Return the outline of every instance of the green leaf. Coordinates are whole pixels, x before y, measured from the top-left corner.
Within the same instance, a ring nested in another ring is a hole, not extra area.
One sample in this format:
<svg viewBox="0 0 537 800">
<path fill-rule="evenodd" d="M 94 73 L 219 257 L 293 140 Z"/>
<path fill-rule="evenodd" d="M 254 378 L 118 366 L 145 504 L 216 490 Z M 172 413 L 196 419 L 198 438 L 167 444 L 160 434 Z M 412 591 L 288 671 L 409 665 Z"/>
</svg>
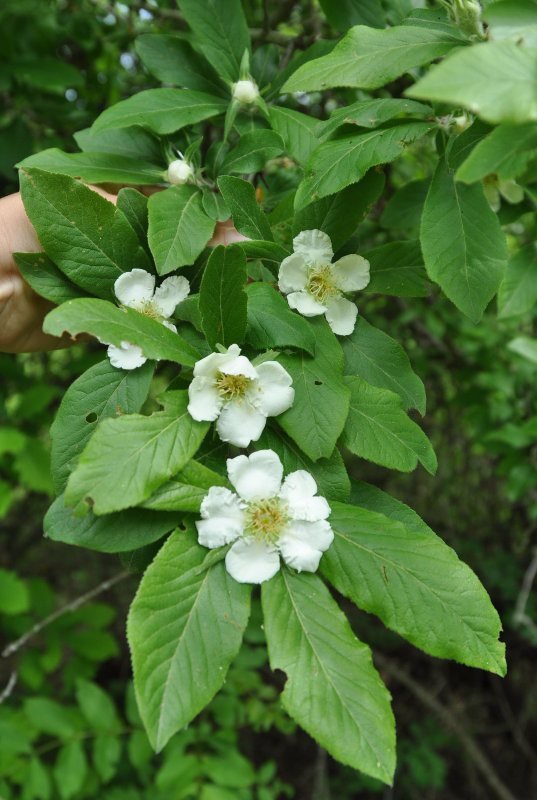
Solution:
<svg viewBox="0 0 537 800">
<path fill-rule="evenodd" d="M 151 73 L 163 83 L 182 86 L 187 88 L 218 95 L 226 93 L 226 88 L 216 72 L 206 60 L 194 50 L 188 42 L 175 36 L 166 35 L 160 34 L 145 34 L 137 37 L 135 41 L 135 48 L 140 58 Z"/>
<path fill-rule="evenodd" d="M 266 162 L 282 153 L 284 149 L 284 142 L 279 134 L 270 130 L 256 130 L 244 134 L 234 148 L 228 152 L 219 170 L 224 173 L 232 172 L 243 173 L 250 173 L 261 171 L 265 166 Z"/>
<path fill-rule="evenodd" d="M 202 207 L 202 193 L 194 186 L 183 185 L 179 187 L 172 187 L 161 192 L 156 192 L 149 198 L 148 205 L 149 220 L 148 237 L 149 245 L 153 254 L 158 274 L 165 275 L 180 267 L 193 264 L 211 238 L 215 225 L 214 220 L 207 216 Z"/>
<path fill-rule="evenodd" d="M 121 740 L 116 733 L 114 734 L 101 734 L 95 737 L 93 741 L 93 761 L 96 771 L 103 783 L 108 783 L 117 773 L 120 762 L 122 745 Z"/>
<path fill-rule="evenodd" d="M 72 87 L 83 87 L 85 82 L 82 73 L 74 66 L 58 59 L 42 57 L 15 62 L 17 79 L 28 83 L 35 88 L 54 93 L 64 95 L 66 89 Z"/>
<path fill-rule="evenodd" d="M 534 122 L 537 118 L 537 47 L 521 47 L 512 41 L 492 41 L 477 44 L 467 49 L 459 50 L 435 67 L 404 94 L 410 97 L 436 101 L 464 107 L 488 122 L 495 123 L 509 122 L 514 123 Z"/>
<path fill-rule="evenodd" d="M 304 470 L 310 473 L 316 481 L 319 494 L 330 500 L 332 499 L 345 501 L 349 498 L 350 484 L 344 462 L 336 447 L 329 458 L 321 458 L 314 462 L 305 455 L 296 444 L 279 430 L 270 428 L 267 425 L 256 444 L 258 449 L 272 449 L 278 454 L 283 465 L 285 475 L 297 470 Z"/>
<path fill-rule="evenodd" d="M 222 176 L 218 181 L 218 185 L 224 199 L 231 212 L 234 224 L 238 232 L 249 238 L 270 241 L 274 241 L 266 215 L 260 209 L 255 196 L 255 190 L 252 184 L 240 178 L 229 176 Z"/>
<path fill-rule="evenodd" d="M 504 279 L 500 286 L 498 297 L 498 318 L 508 318 L 522 314 L 532 309 L 537 300 L 537 250 L 534 243 L 532 243 L 515 252 L 509 259 Z"/>
<path fill-rule="evenodd" d="M 501 0 L 489 6 L 484 10 L 483 15 L 488 27 L 488 34 L 494 40 L 511 39 L 522 45 L 537 45 L 537 7 L 534 0 Z"/>
<path fill-rule="evenodd" d="M 315 336 L 308 322 L 302 317 L 292 311 L 284 298 L 269 284 L 254 281 L 245 288 L 248 299 L 248 328 L 246 334 L 247 340 L 252 347 L 259 349 L 286 347 L 294 347 L 303 349 L 313 356 L 315 352 Z"/>
<path fill-rule="evenodd" d="M 290 715 L 336 759 L 391 785 L 395 764 L 395 726 L 390 706 L 390 696 L 373 665 L 369 648 L 356 639 L 347 620 L 320 579 L 312 574 L 291 575 L 287 570 L 283 570 L 270 580 L 262 584 L 262 599 L 264 619 L 271 669 L 282 669 L 288 677 L 280 701 Z"/>
<path fill-rule="evenodd" d="M 292 407 L 276 418 L 278 423 L 308 457 L 315 461 L 321 458 L 329 458 L 332 454 L 337 440 L 343 428 L 349 408 L 349 391 L 342 381 L 343 358 L 340 344 L 324 319 L 312 318 L 310 325 L 316 340 L 316 357 L 312 358 L 306 354 L 280 355 L 278 361 L 291 375 L 295 392 L 295 399 Z"/>
<path fill-rule="evenodd" d="M 350 504 L 381 514 L 393 520 L 401 522 L 412 533 L 431 535 L 436 535 L 428 525 L 408 506 L 377 487 L 362 481 L 352 481 Z"/>
<path fill-rule="evenodd" d="M 247 299 L 244 289 L 247 280 L 246 257 L 241 249 L 232 245 L 226 247 L 219 245 L 212 252 L 207 262 L 200 287 L 199 304 L 202 326 L 209 345 L 213 348 L 219 343 L 228 348 L 232 343 L 241 344 L 245 336 L 247 321 Z"/>
<path fill-rule="evenodd" d="M 62 746 L 57 757 L 53 772 L 61 800 L 69 800 L 79 793 L 85 783 L 88 766 L 82 742 L 78 740 L 73 740 Z"/>
<path fill-rule="evenodd" d="M 385 228 L 406 228 L 419 227 L 424 204 L 430 184 L 430 179 L 419 179 L 405 184 L 392 195 L 385 207 L 379 223 Z"/>
<path fill-rule="evenodd" d="M 453 26 L 453 33 L 414 26 L 400 26 L 379 30 L 359 25 L 350 29 L 330 54 L 305 63 L 288 79 L 282 88 L 283 92 L 310 91 L 346 86 L 374 89 L 385 85 L 414 67 L 426 64 L 466 42 Z"/>
<path fill-rule="evenodd" d="M 228 575 L 222 562 L 204 569 L 207 550 L 198 545 L 194 532 L 179 531 L 169 538 L 145 573 L 129 612 L 127 630 L 132 656 L 136 692 L 140 713 L 153 746 L 160 751 L 174 733 L 183 728 L 201 711 L 223 684 L 230 662 L 238 652 L 249 615 L 251 587 L 237 582 Z"/>
<path fill-rule="evenodd" d="M 91 499 L 95 514 L 104 514 L 133 506 L 144 500 L 160 485 L 181 469 L 195 453 L 209 428 L 209 424 L 195 421 L 187 411 L 188 391 L 170 391 L 159 396 L 165 409 L 148 416 L 132 414 L 104 420 L 99 426 L 81 455 L 77 467 L 69 479 L 65 495 L 65 503 L 75 508 L 75 516 L 85 516 L 88 510 L 87 500 Z"/>
<path fill-rule="evenodd" d="M 29 610 L 30 606 L 30 597 L 27 586 L 14 572 L 0 568 L 0 613 L 8 615 L 15 615 L 23 613 Z"/>
<path fill-rule="evenodd" d="M 377 28 L 384 28 L 386 23 L 384 11 L 379 0 L 335 0 L 320 0 L 321 7 L 331 26 L 340 31 L 346 32 L 349 27 L 362 24 Z"/>
<path fill-rule="evenodd" d="M 344 374 L 358 376 L 374 386 L 394 392 L 402 398 L 404 408 L 417 408 L 422 415 L 425 413 L 426 402 L 425 389 L 422 381 L 413 371 L 407 354 L 398 342 L 379 329 L 369 324 L 363 317 L 358 317 L 354 331 L 351 335 L 343 338 L 341 343 L 344 357 Z"/>
<path fill-rule="evenodd" d="M 234 243 L 236 247 L 240 247 L 249 261 L 256 259 L 261 259 L 264 263 L 272 269 L 271 280 L 276 275 L 281 261 L 290 255 L 290 250 L 277 243 L 271 241 L 253 240 L 245 240 Z"/>
<path fill-rule="evenodd" d="M 185 466 L 174 478 L 163 484 L 148 498 L 142 504 L 143 508 L 158 510 L 180 510 L 194 512 L 199 512 L 201 503 L 211 486 L 224 486 L 229 484 L 225 478 L 195 460 L 191 460 Z"/>
<path fill-rule="evenodd" d="M 524 358 L 532 363 L 537 363 L 537 340 L 526 336 L 519 336 L 510 341 L 507 345 L 508 349 Z"/>
<path fill-rule="evenodd" d="M 297 50 L 287 65 L 276 77 L 272 82 L 265 95 L 265 99 L 269 101 L 276 101 L 283 93 L 282 86 L 295 71 L 302 65 L 327 54 L 332 51 L 336 43 L 335 41 L 319 40 L 303 51 Z"/>
<path fill-rule="evenodd" d="M 213 221 L 226 221 L 231 215 L 228 207 L 221 195 L 213 191 L 203 188 L 202 205 L 205 212 Z"/>
<path fill-rule="evenodd" d="M 345 504 L 333 503 L 330 522 L 335 535 L 334 542 L 322 559 L 322 571 L 338 590 L 363 609 L 379 616 L 384 624 L 429 654 L 487 670 L 500 675 L 505 675 L 504 644 L 497 640 L 502 625 L 483 586 L 467 565 L 460 561 L 454 551 L 431 532 L 425 534 L 412 530 L 403 523 L 374 512 Z"/>
<path fill-rule="evenodd" d="M 395 98 L 375 98 L 368 100 L 361 100 L 343 108 L 338 108 L 333 112 L 328 120 L 317 124 L 316 134 L 320 137 L 326 137 L 345 124 L 368 128 L 375 128 L 387 121 L 403 113 L 432 114 L 432 108 L 418 102 Z"/>
<path fill-rule="evenodd" d="M 23 710 L 31 725 L 40 732 L 62 739 L 71 737 L 76 731 L 72 716 L 66 707 L 55 701 L 49 698 L 33 696 L 24 700 Z"/>
<path fill-rule="evenodd" d="M 280 106 L 269 106 L 269 117 L 272 127 L 281 137 L 289 154 L 301 165 L 305 164 L 319 142 L 314 132 L 318 124 L 316 119 L 305 114 Z"/>
<path fill-rule="evenodd" d="M 122 341 L 127 341 L 142 348 L 143 356 L 152 359 L 166 359 L 192 366 L 199 358 L 199 354 L 180 336 L 156 320 L 128 307 L 119 308 L 108 301 L 91 298 L 84 298 L 66 302 L 48 314 L 43 324 L 43 331 L 60 337 L 66 330 L 73 336 L 85 332 L 100 338 L 103 342 L 120 346 Z"/>
<path fill-rule="evenodd" d="M 41 296 L 56 304 L 60 304 L 68 300 L 86 296 L 87 294 L 69 281 L 53 262 L 49 259 L 45 252 L 41 253 L 14 253 L 13 257 L 25 281 Z"/>
<path fill-rule="evenodd" d="M 20 177 L 22 198 L 29 218 L 35 228 L 41 243 L 50 258 L 71 281 L 85 290 L 104 299 L 110 299 L 113 295 L 113 283 L 124 272 L 136 268 L 149 269 L 149 261 L 136 236 L 122 212 L 96 192 L 66 175 L 58 175 L 33 168 L 21 172 Z"/>
<path fill-rule="evenodd" d="M 320 144 L 313 153 L 305 167 L 305 176 L 298 188 L 295 198 L 295 208 L 298 210 L 314 200 L 334 193 L 353 183 L 357 183 L 365 174 L 370 167 L 389 162 L 401 155 L 407 144 L 423 136 L 434 127 L 435 123 L 409 120 L 369 131 L 349 135 Z"/>
<path fill-rule="evenodd" d="M 207 59 L 224 79 L 232 81 L 238 80 L 243 52 L 251 50 L 250 38 L 244 12 L 240 0 L 204 0 L 203 4 L 196 0 L 178 0 L 178 5 L 194 34 L 196 40 Z"/>
<path fill-rule="evenodd" d="M 120 727 L 120 721 L 114 703 L 109 695 L 95 683 L 81 678 L 76 679 L 76 698 L 83 714 L 90 726 L 92 730 L 99 732 L 109 732 Z"/>
<path fill-rule="evenodd" d="M 481 185 L 477 184 L 468 186 L 454 181 L 453 172 L 448 169 L 444 161 L 440 161 L 432 180 L 423 211 L 420 236 L 424 260 L 429 277 L 438 283 L 448 297 L 458 308 L 475 322 L 479 320 L 485 308 L 498 289 L 504 275 L 507 253 L 505 238 L 497 218 L 485 198 Z"/>
<path fill-rule="evenodd" d="M 186 126 L 191 125 L 224 112 L 226 108 L 226 102 L 221 98 L 202 92 L 186 89 L 159 88 L 142 91 L 108 108 L 97 117 L 91 130 L 96 133 L 104 130 L 128 127 L 134 125 L 141 125 L 158 134 L 162 135 L 176 132 Z"/>
<path fill-rule="evenodd" d="M 363 178 L 356 183 L 346 187 L 341 191 L 310 204 L 296 212 L 293 221 L 293 237 L 304 230 L 321 230 L 329 235 L 334 251 L 338 250 L 352 235 L 359 224 L 367 215 L 372 205 L 381 193 L 385 182 L 384 174 L 371 169 Z"/>
<path fill-rule="evenodd" d="M 101 419 L 139 411 L 147 396 L 153 375 L 155 365 L 148 363 L 135 370 L 123 370 L 113 367 L 107 358 L 86 371 L 71 384 L 65 393 L 50 431 L 52 442 L 51 467 L 55 489 L 58 494 L 64 490 L 68 477 L 87 442 Z"/>
<path fill-rule="evenodd" d="M 22 800 L 48 800 L 51 796 L 52 790 L 51 781 L 47 770 L 40 760 L 36 757 L 32 757 L 29 763 L 28 771 L 24 780 L 24 792 L 22 796 Z"/>
<path fill-rule="evenodd" d="M 84 518 L 75 517 L 72 508 L 65 506 L 65 498 L 63 494 L 55 500 L 46 513 L 43 524 L 44 534 L 52 540 L 105 553 L 127 552 L 138 549 L 159 540 L 177 526 L 177 515 L 151 512 L 145 509 L 129 509 L 97 517 L 91 510 Z"/>
<path fill-rule="evenodd" d="M 117 201 L 116 206 L 125 216 L 136 234 L 141 245 L 149 255 L 149 250 L 147 240 L 148 218 L 148 199 L 142 193 L 135 189 L 129 187 L 125 187 L 120 190 L 117 196 Z"/>
<path fill-rule="evenodd" d="M 425 270 L 419 241 L 408 240 L 404 241 L 389 242 L 362 254 L 370 263 L 370 282 L 363 291 L 371 293 L 378 293 L 398 296 L 427 297 L 427 275 Z"/>
<path fill-rule="evenodd" d="M 57 148 L 49 148 L 26 158 L 16 166 L 23 168 L 35 167 L 40 169 L 81 179 L 89 183 L 101 183 L 106 182 L 129 183 L 141 185 L 159 183 L 163 178 L 163 169 L 157 165 L 121 155 L 99 152 L 65 153 Z"/>
<path fill-rule="evenodd" d="M 451 169 L 456 170 L 466 159 L 471 153 L 478 143 L 482 141 L 493 129 L 494 127 L 476 117 L 472 124 L 466 129 L 457 135 L 448 140 L 446 148 L 446 155 L 448 164 Z"/>
<path fill-rule="evenodd" d="M 158 137 L 138 125 L 134 125 L 128 128 L 105 130 L 96 133 L 90 128 L 86 128 L 72 135 L 81 151 L 95 153 L 116 154 L 157 164 L 163 169 L 165 164 L 160 141 Z"/>
<path fill-rule="evenodd" d="M 351 393 L 349 413 L 341 439 L 341 443 L 356 455 L 387 467 L 409 472 L 415 469 L 419 460 L 429 473 L 434 474 L 437 467 L 436 457 L 428 438 L 418 425 L 409 418 L 403 409 L 400 396 L 390 391 L 372 386 L 360 377 L 345 377 L 345 383 Z"/>
<path fill-rule="evenodd" d="M 457 170 L 456 179 L 466 183 L 470 183 L 480 180 L 489 174 L 494 173 L 501 179 L 511 179 L 524 172 L 529 162 L 535 157 L 537 146 L 537 127 L 534 122 L 521 125 L 511 124 L 504 124 L 499 126 L 477 144 L 468 157 Z"/>
</svg>

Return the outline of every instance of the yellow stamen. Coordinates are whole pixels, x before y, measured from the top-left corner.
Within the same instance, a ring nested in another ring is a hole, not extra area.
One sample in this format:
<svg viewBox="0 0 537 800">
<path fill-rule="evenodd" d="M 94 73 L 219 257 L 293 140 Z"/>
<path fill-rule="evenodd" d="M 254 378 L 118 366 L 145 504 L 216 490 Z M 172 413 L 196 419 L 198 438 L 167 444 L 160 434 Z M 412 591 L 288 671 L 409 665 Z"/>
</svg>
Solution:
<svg viewBox="0 0 537 800">
<path fill-rule="evenodd" d="M 287 506 L 277 498 L 264 499 L 264 498 L 254 503 L 250 503 L 246 511 L 246 516 L 245 535 L 250 536 L 261 542 L 268 544 L 275 544 L 278 540 L 289 519 L 287 511 Z"/>
<path fill-rule="evenodd" d="M 243 397 L 253 380 L 241 374 L 232 374 L 218 373 L 217 380 L 218 392 L 227 400 L 234 400 Z"/>
<path fill-rule="evenodd" d="M 308 283 L 305 290 L 316 299 L 319 303 L 324 303 L 331 297 L 337 296 L 341 294 L 335 283 L 330 265 L 323 265 L 314 270 L 309 276 Z"/>
</svg>

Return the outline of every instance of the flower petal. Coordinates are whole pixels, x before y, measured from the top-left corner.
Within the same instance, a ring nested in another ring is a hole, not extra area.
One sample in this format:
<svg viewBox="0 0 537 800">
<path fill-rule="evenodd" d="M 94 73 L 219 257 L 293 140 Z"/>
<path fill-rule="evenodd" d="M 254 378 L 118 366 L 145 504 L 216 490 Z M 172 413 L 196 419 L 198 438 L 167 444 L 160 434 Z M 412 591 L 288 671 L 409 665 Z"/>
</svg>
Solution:
<svg viewBox="0 0 537 800">
<path fill-rule="evenodd" d="M 327 300 L 326 318 L 333 332 L 339 335 L 350 335 L 354 329 L 358 312 L 356 305 L 347 299 L 341 297 Z"/>
<path fill-rule="evenodd" d="M 303 315 L 307 317 L 319 315 L 325 313 L 326 309 L 326 306 L 318 302 L 309 293 L 300 291 L 301 292 L 294 292 L 287 295 L 287 300 L 290 307 L 297 310 Z"/>
<path fill-rule="evenodd" d="M 194 377 L 201 376 L 209 377 L 215 379 L 217 372 L 221 371 L 223 366 L 229 362 L 234 360 L 241 352 L 240 347 L 236 344 L 231 344 L 226 353 L 213 353 L 196 362 L 193 373 Z"/>
<path fill-rule="evenodd" d="M 218 416 L 223 404 L 223 400 L 217 389 L 215 382 L 211 379 L 204 376 L 194 377 L 188 388 L 189 398 L 189 402 L 187 409 L 191 416 L 198 421 L 214 421 Z"/>
<path fill-rule="evenodd" d="M 109 345 L 107 352 L 111 364 L 115 367 L 127 370 L 135 369 L 141 366 L 146 362 L 147 358 L 143 356 L 142 348 L 127 341 L 121 341 L 121 346 Z"/>
<path fill-rule="evenodd" d="M 153 300 L 153 306 L 156 311 L 166 318 L 170 317 L 175 310 L 176 306 L 184 300 L 188 296 L 190 287 L 188 280 L 183 276 L 175 276 L 167 277 L 154 293 Z"/>
<path fill-rule="evenodd" d="M 325 265 L 330 264 L 333 256 L 333 251 L 330 237 L 318 229 L 303 231 L 293 239 L 294 252 L 299 253 L 303 256 L 309 266 L 317 267 L 321 265 Z"/>
<path fill-rule="evenodd" d="M 244 514 L 238 496 L 226 488 L 213 486 L 209 490 L 201 504 L 201 520 L 196 521 L 198 532 L 198 540 L 201 545 L 210 548 L 220 547 L 233 541 L 242 535 L 244 527 Z"/>
<path fill-rule="evenodd" d="M 243 455 L 227 460 L 227 468 L 229 479 L 241 498 L 250 502 L 266 498 L 274 497 L 279 491 L 283 474 L 283 466 L 278 456 L 274 451 L 268 449 L 255 451 L 248 457 Z"/>
<path fill-rule="evenodd" d="M 257 404 L 261 411 L 267 416 L 276 416 L 291 407 L 293 403 L 295 392 L 292 386 L 292 379 L 288 372 L 276 361 L 266 361 L 256 367 L 258 382 L 252 391 L 258 393 Z"/>
<path fill-rule="evenodd" d="M 145 303 L 152 300 L 155 284 L 155 277 L 146 271 L 138 268 L 122 274 L 118 277 L 114 284 L 114 291 L 119 302 L 126 306 L 139 310 L 143 309 Z"/>
<path fill-rule="evenodd" d="M 278 284 L 281 292 L 286 293 L 303 290 L 306 286 L 308 277 L 308 268 L 304 257 L 298 253 L 294 253 L 283 260 L 280 265 L 278 277 Z"/>
<path fill-rule="evenodd" d="M 244 397 L 238 400 L 230 400 L 223 407 L 216 425 L 216 429 L 222 441 L 231 443 L 239 447 L 246 447 L 253 441 L 258 440 L 266 424 L 266 416 Z"/>
<path fill-rule="evenodd" d="M 323 496 L 315 496 L 317 491 L 317 485 L 311 474 L 303 470 L 298 470 L 291 473 L 285 478 L 279 496 L 288 503 L 291 516 L 295 519 L 311 521 L 316 521 L 327 518 L 331 512 L 330 506 Z"/>
<path fill-rule="evenodd" d="M 162 324 L 169 329 L 177 333 L 177 327 L 167 319 L 162 319 Z"/>
<path fill-rule="evenodd" d="M 340 259 L 332 265 L 332 274 L 339 289 L 344 292 L 350 292 L 363 289 L 370 283 L 370 265 L 368 261 L 359 255 L 351 254 Z"/>
<path fill-rule="evenodd" d="M 256 379 L 256 371 L 255 369 L 247 357 L 239 355 L 234 358 L 230 358 L 220 367 L 220 371 L 226 374 L 239 375 L 243 375 L 248 378 L 252 379 Z"/>
<path fill-rule="evenodd" d="M 226 555 L 225 560 L 225 565 L 228 572 L 235 580 L 241 583 L 261 583 L 270 579 L 277 573 L 280 567 L 280 558 L 276 548 L 254 539 L 242 538 L 235 542 Z"/>
<path fill-rule="evenodd" d="M 278 547 L 283 558 L 288 565 L 299 571 L 303 570 L 313 572 L 317 570 L 322 553 L 331 545 L 334 535 L 329 523 L 325 520 L 310 522 L 298 520 L 291 522 L 278 541 Z"/>
</svg>

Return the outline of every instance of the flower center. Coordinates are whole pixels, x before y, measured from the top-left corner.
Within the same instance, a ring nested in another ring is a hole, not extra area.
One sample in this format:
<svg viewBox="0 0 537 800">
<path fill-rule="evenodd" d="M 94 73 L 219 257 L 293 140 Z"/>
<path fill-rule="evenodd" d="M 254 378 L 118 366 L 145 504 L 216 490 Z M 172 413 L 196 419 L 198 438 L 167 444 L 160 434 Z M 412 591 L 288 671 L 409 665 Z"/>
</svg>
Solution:
<svg viewBox="0 0 537 800">
<path fill-rule="evenodd" d="M 247 377 L 242 374 L 228 374 L 219 372 L 217 376 L 217 383 L 218 391 L 225 400 L 235 400 L 244 396 L 253 379 Z"/>
<path fill-rule="evenodd" d="M 261 542 L 274 545 L 278 540 L 284 528 L 289 520 L 289 516 L 287 512 L 287 505 L 281 502 L 279 498 L 264 498 L 254 503 L 250 503 L 245 512 L 245 535 L 250 536 Z"/>
<path fill-rule="evenodd" d="M 330 297 L 334 297 L 341 294 L 340 290 L 336 286 L 330 265 L 322 265 L 309 275 L 306 291 L 321 303 L 325 303 Z"/>
</svg>

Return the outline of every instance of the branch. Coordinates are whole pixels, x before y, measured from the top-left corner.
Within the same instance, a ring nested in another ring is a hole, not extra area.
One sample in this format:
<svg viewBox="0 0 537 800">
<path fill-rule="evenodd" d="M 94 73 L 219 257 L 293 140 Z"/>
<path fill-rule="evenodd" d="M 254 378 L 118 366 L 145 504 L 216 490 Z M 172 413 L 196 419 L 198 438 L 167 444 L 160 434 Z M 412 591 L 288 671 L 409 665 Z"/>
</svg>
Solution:
<svg viewBox="0 0 537 800">
<path fill-rule="evenodd" d="M 14 642 L 11 643 L 2 651 L 1 656 L 5 658 L 16 652 L 26 645 L 28 641 L 60 617 L 69 612 L 75 611 L 80 607 L 100 594 L 106 591 L 131 574 L 127 571 L 123 571 L 104 581 L 93 589 L 64 606 L 58 609 L 50 615 L 36 624 L 22 636 Z"/>
<path fill-rule="evenodd" d="M 537 625 L 525 612 L 530 593 L 537 573 L 537 548 L 533 548 L 533 557 L 525 573 L 520 591 L 516 603 L 512 621 L 516 625 L 528 627 L 532 633 L 537 635 Z"/>
<path fill-rule="evenodd" d="M 391 661 L 375 652 L 374 660 L 389 674 L 405 686 L 427 707 L 434 712 L 444 726 L 455 734 L 485 782 L 489 785 L 495 796 L 501 800 L 517 800 L 500 778 L 495 771 L 493 766 L 477 743 L 468 732 L 464 724 L 457 719 L 447 707 L 442 704 L 420 684 L 413 680 L 405 670 L 396 665 Z"/>
</svg>

